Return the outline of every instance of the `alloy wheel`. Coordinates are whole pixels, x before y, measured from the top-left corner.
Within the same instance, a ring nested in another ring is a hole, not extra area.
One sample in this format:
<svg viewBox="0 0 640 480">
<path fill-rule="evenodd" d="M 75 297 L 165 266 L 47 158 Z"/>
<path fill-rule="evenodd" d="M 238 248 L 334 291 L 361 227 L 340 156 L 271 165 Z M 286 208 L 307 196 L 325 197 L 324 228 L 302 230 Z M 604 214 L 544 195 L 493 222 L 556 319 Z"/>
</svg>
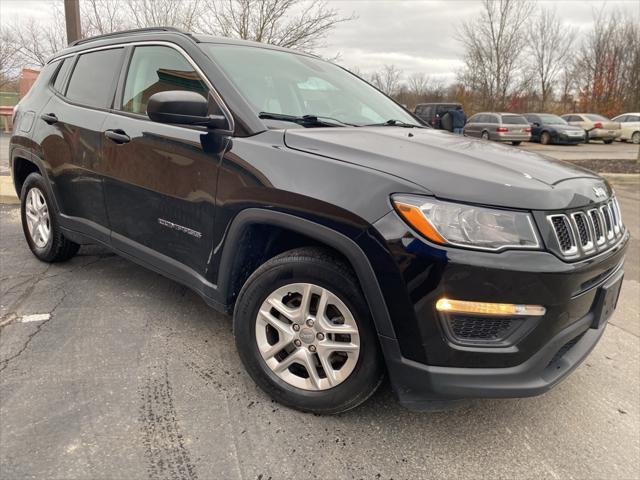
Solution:
<svg viewBox="0 0 640 480">
<path fill-rule="evenodd" d="M 51 221 L 48 206 L 45 198 L 41 190 L 37 187 L 33 187 L 28 191 L 25 206 L 25 210 L 27 226 L 29 235 L 34 244 L 39 248 L 44 248 L 49 243 L 51 236 Z"/>
<path fill-rule="evenodd" d="M 260 308 L 256 318 L 255 331 L 257 346 L 266 365 L 281 379 L 290 385 L 301 389 L 316 391 L 330 389 L 345 381 L 353 371 L 357 363 L 360 351 L 360 336 L 354 316 L 346 305 L 328 289 L 309 283 L 295 283 L 280 287 L 267 296 Z"/>
</svg>

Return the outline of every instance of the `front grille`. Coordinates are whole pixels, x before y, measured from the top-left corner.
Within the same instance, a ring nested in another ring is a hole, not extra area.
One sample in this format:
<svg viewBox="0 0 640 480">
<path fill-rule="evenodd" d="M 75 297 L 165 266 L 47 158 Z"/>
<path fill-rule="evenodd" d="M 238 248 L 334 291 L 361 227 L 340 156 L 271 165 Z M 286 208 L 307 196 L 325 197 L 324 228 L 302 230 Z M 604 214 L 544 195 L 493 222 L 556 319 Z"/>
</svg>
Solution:
<svg viewBox="0 0 640 480">
<path fill-rule="evenodd" d="M 572 248 L 574 244 L 568 220 L 566 216 L 561 215 L 553 217 L 552 221 L 560 246 L 563 251 L 566 251 Z"/>
<path fill-rule="evenodd" d="M 513 330 L 515 319 L 501 319 L 478 317 L 469 317 L 457 315 L 450 319 L 451 330 L 453 334 L 457 339 L 469 341 L 494 341 L 502 339 Z"/>
<path fill-rule="evenodd" d="M 550 223 L 557 242 L 557 247 L 561 255 L 567 258 L 580 258 L 606 249 L 614 245 L 623 236 L 624 228 L 621 218 L 619 206 L 615 198 L 597 208 L 573 212 L 569 214 L 552 214 L 547 217 Z"/>
<path fill-rule="evenodd" d="M 589 211 L 589 217 L 593 225 L 597 244 L 602 244 L 605 240 L 603 232 L 602 225 L 599 212 L 595 209 Z"/>
<path fill-rule="evenodd" d="M 587 225 L 585 216 L 582 212 L 574 215 L 574 219 L 577 227 L 580 241 L 580 244 L 584 247 L 588 245 L 591 240 L 591 236 Z"/>
</svg>

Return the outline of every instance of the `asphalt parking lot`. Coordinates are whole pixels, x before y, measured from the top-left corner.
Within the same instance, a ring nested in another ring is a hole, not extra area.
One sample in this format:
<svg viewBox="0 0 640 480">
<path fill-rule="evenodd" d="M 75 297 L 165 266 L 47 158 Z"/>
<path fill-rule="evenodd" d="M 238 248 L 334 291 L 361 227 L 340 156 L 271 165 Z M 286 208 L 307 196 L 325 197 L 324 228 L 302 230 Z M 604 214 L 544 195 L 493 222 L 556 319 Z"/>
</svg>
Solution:
<svg viewBox="0 0 640 480">
<path fill-rule="evenodd" d="M 184 479 L 381 478 L 385 479 L 448 478 L 549 478 L 634 479 L 640 473 L 640 186 L 637 179 L 616 185 L 625 220 L 633 235 L 626 266 L 626 278 L 618 308 L 597 348 L 575 373 L 548 394 L 530 399 L 476 401 L 462 409 L 441 413 L 413 413 L 397 405 L 387 385 L 362 407 L 340 416 L 324 417 L 295 412 L 272 402 L 244 373 L 232 341 L 230 319 L 207 308 L 202 300 L 186 288 L 97 247 L 85 247 L 69 263 L 48 265 L 34 259 L 23 240 L 17 206 L 0 206 L 0 436 L 0 476 L 4 479 Z"/>
</svg>

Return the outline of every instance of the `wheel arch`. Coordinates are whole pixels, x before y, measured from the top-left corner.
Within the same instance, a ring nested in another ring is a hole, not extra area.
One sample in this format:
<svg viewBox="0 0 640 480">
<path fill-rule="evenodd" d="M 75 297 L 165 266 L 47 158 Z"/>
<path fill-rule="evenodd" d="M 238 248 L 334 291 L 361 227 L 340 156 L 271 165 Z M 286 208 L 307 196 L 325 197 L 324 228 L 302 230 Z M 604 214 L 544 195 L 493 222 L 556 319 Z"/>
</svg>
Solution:
<svg viewBox="0 0 640 480">
<path fill-rule="evenodd" d="M 249 208 L 240 212 L 234 219 L 225 236 L 225 245 L 220 263 L 217 286 L 222 300 L 231 308 L 242 286 L 251 273 L 269 258 L 252 256 L 257 250 L 266 245 L 266 249 L 259 250 L 270 257 L 287 250 L 301 246 L 318 246 L 328 248 L 334 252 L 352 268 L 357 277 L 374 321 L 378 334 L 395 338 L 393 327 L 384 298 L 372 267 L 365 253 L 355 241 L 342 233 L 321 224 L 282 212 L 257 208 Z M 256 238 L 260 238 L 257 244 L 253 243 Z M 273 242 L 278 242 L 274 249 Z M 260 235 L 266 231 L 268 235 Z"/>
<path fill-rule="evenodd" d="M 39 173 L 44 176 L 43 171 L 38 164 L 31 159 L 30 156 L 23 154 L 27 152 L 18 152 L 12 157 L 11 168 L 14 187 L 18 197 L 20 197 L 23 185 L 27 177 L 32 173 Z"/>
</svg>

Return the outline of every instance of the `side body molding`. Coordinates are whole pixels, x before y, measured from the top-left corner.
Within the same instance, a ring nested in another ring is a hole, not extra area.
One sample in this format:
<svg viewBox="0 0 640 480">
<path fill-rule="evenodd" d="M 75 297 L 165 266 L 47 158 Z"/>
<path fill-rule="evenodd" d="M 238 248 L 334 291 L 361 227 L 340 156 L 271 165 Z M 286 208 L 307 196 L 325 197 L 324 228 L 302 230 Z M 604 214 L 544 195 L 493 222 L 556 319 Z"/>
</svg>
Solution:
<svg viewBox="0 0 640 480">
<path fill-rule="evenodd" d="M 232 283 L 231 278 L 234 262 L 241 238 L 248 227 L 254 224 L 269 225 L 287 229 L 317 239 L 338 251 L 348 259 L 354 269 L 359 281 L 372 315 L 378 334 L 395 339 L 395 334 L 385 301 L 374 272 L 365 254 L 355 241 L 335 230 L 308 220 L 282 212 L 257 208 L 249 208 L 240 212 L 232 222 L 226 236 L 220 267 L 220 275 L 218 282 L 221 298 L 229 304 L 234 292 L 230 291 Z"/>
</svg>

